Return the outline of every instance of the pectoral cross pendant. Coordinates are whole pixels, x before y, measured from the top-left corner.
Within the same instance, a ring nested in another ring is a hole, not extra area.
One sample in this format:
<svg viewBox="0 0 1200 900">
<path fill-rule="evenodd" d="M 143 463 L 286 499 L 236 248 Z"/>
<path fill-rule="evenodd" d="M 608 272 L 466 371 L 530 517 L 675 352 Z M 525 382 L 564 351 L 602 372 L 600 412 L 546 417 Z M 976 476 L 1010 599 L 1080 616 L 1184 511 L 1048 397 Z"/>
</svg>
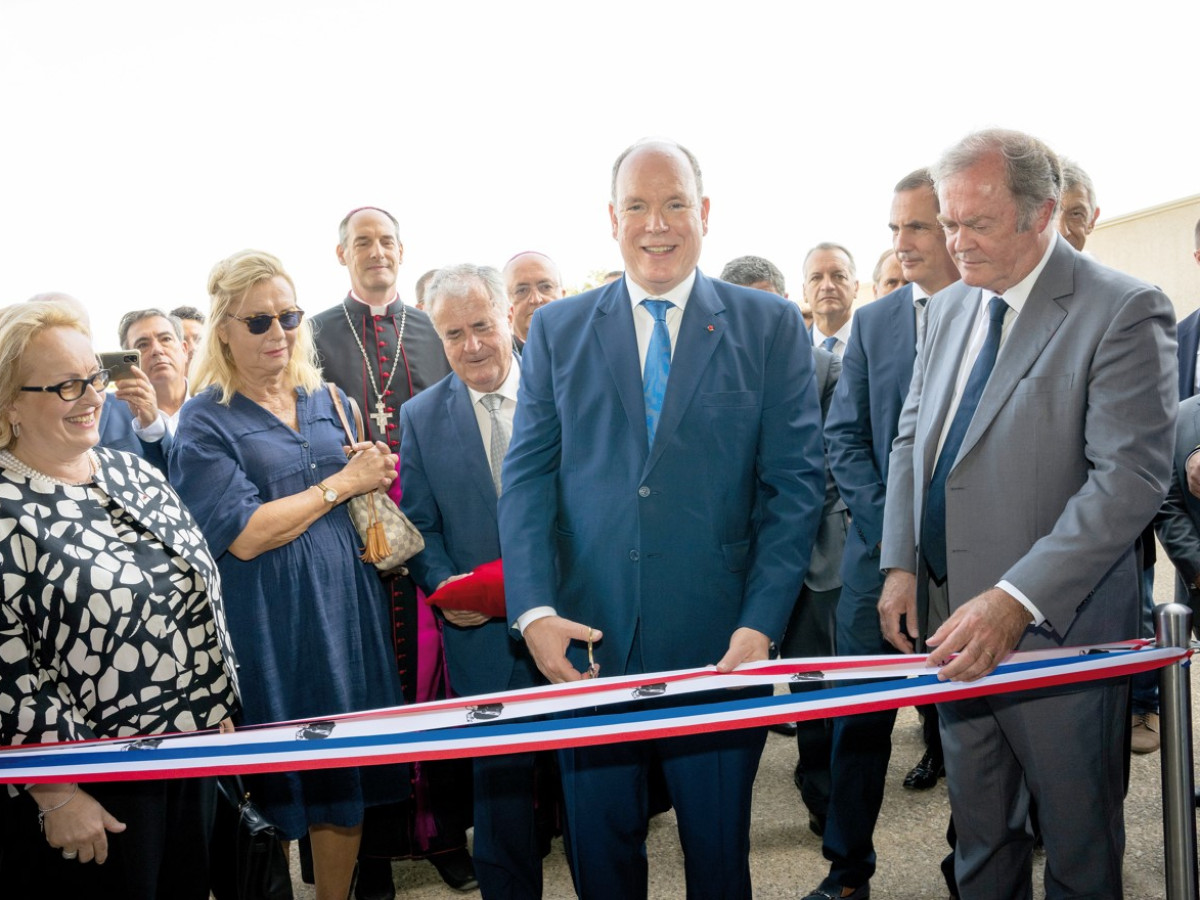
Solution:
<svg viewBox="0 0 1200 900">
<path fill-rule="evenodd" d="M 388 414 L 386 411 L 383 400 L 379 399 L 375 405 L 375 411 L 368 416 L 373 420 L 377 434 L 377 438 L 382 440 L 386 439 L 386 429 L 388 422 Z"/>
</svg>

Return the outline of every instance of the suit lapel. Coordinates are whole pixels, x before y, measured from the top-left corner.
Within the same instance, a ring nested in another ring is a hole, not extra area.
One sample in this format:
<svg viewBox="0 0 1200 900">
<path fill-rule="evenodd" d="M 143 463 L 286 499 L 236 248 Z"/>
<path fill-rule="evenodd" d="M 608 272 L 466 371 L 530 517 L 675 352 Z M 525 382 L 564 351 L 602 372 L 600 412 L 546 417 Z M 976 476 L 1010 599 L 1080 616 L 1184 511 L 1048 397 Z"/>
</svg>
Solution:
<svg viewBox="0 0 1200 900">
<path fill-rule="evenodd" d="M 450 389 L 446 402 L 446 414 L 457 439 L 457 446 L 464 449 L 464 477 L 483 497 L 485 506 L 495 522 L 497 515 L 497 497 L 481 434 L 468 389 L 457 375 L 453 375 L 450 381 Z"/>
<path fill-rule="evenodd" d="M 904 302 L 894 304 L 890 314 L 889 333 L 896 336 L 897 345 L 904 351 L 897 353 L 895 357 L 899 366 L 895 386 L 902 407 L 910 386 L 912 370 L 912 361 L 915 357 L 917 335 L 915 309 L 913 303 L 911 286 L 907 285 L 902 289 Z M 907 369 L 907 378 L 901 377 Z M 911 346 L 912 352 L 907 351 Z"/>
<path fill-rule="evenodd" d="M 641 446 L 648 449 L 644 394 L 630 298 L 623 279 L 618 279 L 598 302 L 592 326 L 611 374 L 618 396 L 627 416 L 632 434 L 640 437 Z"/>
<path fill-rule="evenodd" d="M 926 351 L 922 354 L 926 360 L 925 381 L 922 390 L 922 407 L 929 403 L 928 428 L 924 430 L 929 436 L 924 449 L 923 464 L 925 473 L 932 473 L 946 418 L 954 393 L 958 371 L 958 364 L 944 365 L 943 360 L 961 360 L 966 352 L 980 296 L 980 289 L 962 286 L 966 293 L 960 296 L 946 296 L 939 294 L 936 333 L 932 331 L 934 323 L 927 319 Z M 927 316 L 932 311 L 927 304 Z M 929 360 L 935 361 L 930 368 Z M 958 290 L 953 287 L 946 290 Z"/>
<path fill-rule="evenodd" d="M 686 411 L 691 405 L 702 375 L 722 339 L 725 322 L 723 316 L 724 306 L 709 280 L 697 269 L 696 279 L 684 310 L 673 354 L 663 406 L 647 465 L 647 470 L 654 465 L 678 427 Z"/>
<path fill-rule="evenodd" d="M 1002 347 L 962 443 L 958 458 L 963 458 L 975 445 L 1010 398 L 1016 386 L 1034 364 L 1067 316 L 1067 306 L 1073 293 L 1073 257 L 1064 249 L 1068 246 L 1065 241 L 1059 241 Z"/>
</svg>

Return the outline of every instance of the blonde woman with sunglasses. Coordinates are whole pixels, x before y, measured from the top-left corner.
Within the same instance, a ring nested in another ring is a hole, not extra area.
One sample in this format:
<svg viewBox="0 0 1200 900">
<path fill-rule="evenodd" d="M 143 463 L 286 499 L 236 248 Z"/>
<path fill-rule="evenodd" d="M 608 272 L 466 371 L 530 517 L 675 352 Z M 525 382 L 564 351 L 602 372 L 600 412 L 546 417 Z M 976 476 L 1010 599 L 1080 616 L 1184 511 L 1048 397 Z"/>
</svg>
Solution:
<svg viewBox="0 0 1200 900">
<path fill-rule="evenodd" d="M 170 477 L 206 534 L 226 586 L 231 636 L 240 655 L 244 707 L 239 725 L 318 717 L 403 703 L 389 637 L 388 602 L 376 568 L 359 560 L 359 539 L 344 504 L 350 497 L 388 486 L 395 477 L 397 459 L 383 443 L 362 442 L 346 453 L 344 432 L 316 362 L 312 336 L 289 275 L 273 255 L 248 249 L 216 264 L 208 280 L 211 310 L 194 368 L 196 395 L 183 407 L 169 463 Z M 249 779 L 247 785 L 269 819 L 290 839 L 311 836 L 317 897 L 344 900 L 349 890 L 366 806 L 399 800 L 408 794 L 407 773 L 400 766 L 267 774 Z M 350 407 L 339 390 L 338 397 L 349 415 Z"/>
</svg>

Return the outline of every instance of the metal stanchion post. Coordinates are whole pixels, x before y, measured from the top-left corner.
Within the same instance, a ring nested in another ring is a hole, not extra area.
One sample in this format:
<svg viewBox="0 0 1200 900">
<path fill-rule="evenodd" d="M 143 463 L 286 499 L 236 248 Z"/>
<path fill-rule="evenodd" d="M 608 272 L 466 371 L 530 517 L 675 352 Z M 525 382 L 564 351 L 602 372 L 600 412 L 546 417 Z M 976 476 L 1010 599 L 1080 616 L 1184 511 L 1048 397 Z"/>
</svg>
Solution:
<svg viewBox="0 0 1200 900">
<path fill-rule="evenodd" d="M 1192 746 L 1191 704 L 1188 660 L 1160 668 L 1161 765 L 1162 769 L 1166 900 L 1196 900 L 1197 892 L 1196 830 Z M 1177 603 L 1158 605 L 1155 611 L 1156 640 L 1160 647 L 1189 647 L 1192 615 L 1188 607 Z"/>
</svg>

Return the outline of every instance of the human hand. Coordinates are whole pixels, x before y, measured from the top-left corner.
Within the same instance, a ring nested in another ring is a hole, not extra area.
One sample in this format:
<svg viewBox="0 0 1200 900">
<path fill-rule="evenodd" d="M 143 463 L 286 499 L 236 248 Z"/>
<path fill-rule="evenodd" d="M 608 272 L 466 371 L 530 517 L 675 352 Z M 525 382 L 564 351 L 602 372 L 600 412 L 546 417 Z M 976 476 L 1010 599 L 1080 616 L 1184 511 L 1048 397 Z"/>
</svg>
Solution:
<svg viewBox="0 0 1200 900">
<path fill-rule="evenodd" d="M 545 616 L 530 623 L 523 632 L 523 637 L 538 668 L 551 683 L 563 683 L 597 677 L 598 666 L 593 665 L 585 674 L 575 669 L 566 658 L 566 651 L 572 639 L 591 643 L 603 639 L 603 632 L 558 616 Z"/>
<path fill-rule="evenodd" d="M 748 627 L 739 627 L 732 633 L 727 651 L 716 665 L 717 670 L 723 674 L 729 673 L 744 663 L 769 659 L 770 639 L 763 633 Z"/>
<path fill-rule="evenodd" d="M 475 627 L 486 623 L 491 620 L 487 615 L 473 610 L 451 610 L 443 609 L 442 612 L 447 621 L 456 626 L 461 627 Z"/>
<path fill-rule="evenodd" d="M 77 854 L 77 862 L 104 864 L 108 854 L 107 834 L 124 832 L 126 825 L 112 817 L 87 791 L 68 784 L 30 786 L 29 791 L 41 809 L 49 809 L 64 804 L 58 809 L 45 813 L 43 821 L 46 839 L 51 846 L 62 850 L 66 854 Z"/>
<path fill-rule="evenodd" d="M 131 366 L 131 376 L 114 381 L 116 388 L 115 397 L 126 402 L 132 413 L 138 420 L 140 427 L 145 428 L 152 424 L 158 417 L 157 395 L 154 386 L 142 369 L 137 366 Z"/>
<path fill-rule="evenodd" d="M 396 466 L 399 458 L 382 441 L 374 442 L 359 442 L 349 446 L 350 459 L 339 475 L 343 478 L 347 489 L 344 493 L 347 498 L 367 493 L 377 489 L 386 490 L 397 477 Z"/>
<path fill-rule="evenodd" d="M 928 640 L 929 647 L 935 648 L 926 661 L 928 666 L 940 668 L 938 680 L 971 682 L 989 674 L 1016 646 L 1032 618 L 1030 611 L 1001 588 L 992 588 L 976 596 L 954 611 Z"/>
<path fill-rule="evenodd" d="M 898 569 L 891 569 L 886 576 L 877 605 L 882 636 L 897 649 L 905 653 L 914 653 L 916 639 L 919 635 L 916 608 L 916 578 L 913 573 Z M 903 618 L 904 627 L 900 626 Z"/>
<path fill-rule="evenodd" d="M 1187 459 L 1185 465 L 1185 471 L 1187 482 L 1189 492 L 1195 497 L 1200 498 L 1200 452 L 1193 452 Z"/>
</svg>

